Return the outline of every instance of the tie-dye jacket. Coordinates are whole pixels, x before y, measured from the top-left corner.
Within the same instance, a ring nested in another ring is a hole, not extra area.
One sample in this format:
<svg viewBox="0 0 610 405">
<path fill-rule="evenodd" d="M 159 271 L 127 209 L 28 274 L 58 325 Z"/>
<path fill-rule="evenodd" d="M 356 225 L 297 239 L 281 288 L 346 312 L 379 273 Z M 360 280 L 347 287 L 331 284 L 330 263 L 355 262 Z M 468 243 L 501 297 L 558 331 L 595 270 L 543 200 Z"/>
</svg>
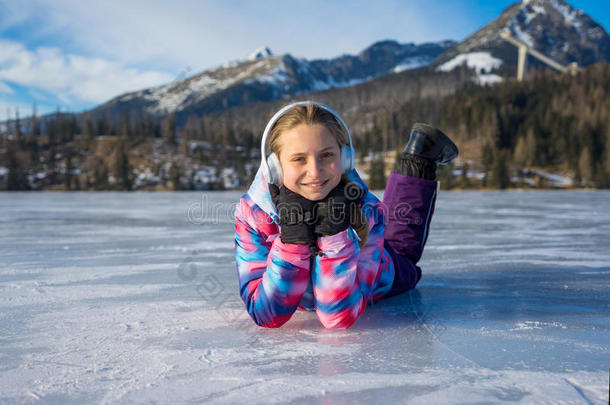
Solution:
<svg viewBox="0 0 610 405">
<path fill-rule="evenodd" d="M 348 329 L 368 305 L 377 301 L 391 289 L 394 278 L 394 266 L 390 255 L 384 248 L 384 214 L 381 203 L 369 190 L 354 169 L 346 175 L 367 191 L 363 199 L 363 211 L 368 219 L 370 232 L 366 244 L 360 249 L 357 234 L 351 227 L 335 235 L 320 237 L 316 240 L 321 254 L 312 256 L 307 245 L 285 244 L 280 239 L 277 213 L 261 168 L 248 191 L 238 202 L 235 212 L 235 256 L 241 297 L 249 314 L 256 324 L 266 327 L 279 327 L 288 321 L 297 308 L 304 310 L 315 311 L 322 324 L 328 328 Z"/>
</svg>

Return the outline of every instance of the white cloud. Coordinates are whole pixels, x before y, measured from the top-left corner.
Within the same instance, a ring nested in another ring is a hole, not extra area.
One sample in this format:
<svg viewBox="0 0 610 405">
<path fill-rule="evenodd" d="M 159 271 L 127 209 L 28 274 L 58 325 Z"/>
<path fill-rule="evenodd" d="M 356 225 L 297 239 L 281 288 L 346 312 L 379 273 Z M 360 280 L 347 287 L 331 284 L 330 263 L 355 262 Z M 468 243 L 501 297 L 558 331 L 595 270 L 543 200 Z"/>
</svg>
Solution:
<svg viewBox="0 0 610 405">
<path fill-rule="evenodd" d="M 446 4 L 442 7 L 428 5 L 429 0 L 386 0 L 375 2 L 364 0 L 329 2 L 321 0 L 312 0 L 305 2 L 288 2 L 276 0 L 253 2 L 219 2 L 187 0 L 169 2 L 158 0 L 108 0 L 101 2 L 88 2 L 69 0 L 19 2 L 0 0 L 0 5 L 4 3 L 13 25 L 28 24 L 28 35 L 37 43 L 48 44 L 52 40 L 74 53 L 100 57 L 132 66 L 147 66 L 157 70 L 182 71 L 189 65 L 196 72 L 241 57 L 262 46 L 269 46 L 275 54 L 291 53 L 296 56 L 311 58 L 326 58 L 348 53 L 357 53 L 377 40 L 394 39 L 403 42 L 421 42 L 456 38 L 456 30 L 462 30 L 466 12 L 460 4 Z"/>
<path fill-rule="evenodd" d="M 366 0 L 287 2 L 278 0 L 225 2 L 186 0 L 171 2 L 160 0 L 110 0 L 91 2 L 77 0 L 29 1 L 0 0 L 0 33 L 10 33 L 12 40 L 0 39 L 0 87 L 0 93 L 13 83 L 26 87 L 31 100 L 40 100 L 33 95 L 36 90 L 54 95 L 51 105 L 59 100 L 72 110 L 87 103 L 100 103 L 123 93 L 169 82 L 185 70 L 194 73 L 243 57 L 260 46 L 269 46 L 276 55 L 287 53 L 306 58 L 328 58 L 347 53 L 356 54 L 377 40 L 392 39 L 402 42 L 423 42 L 450 38 L 461 39 L 455 31 L 463 30 L 468 15 L 460 4 L 449 3 L 439 6 L 440 0 L 381 0 L 377 3 Z"/>
<path fill-rule="evenodd" d="M 23 45 L 12 41 L 0 40 L 0 81 L 16 83 L 21 86 L 45 91 L 51 93 L 68 105 L 77 101 L 95 103 L 103 102 L 122 93 L 162 84 L 171 80 L 173 76 L 165 72 L 143 70 L 124 66 L 119 63 L 100 58 L 93 58 L 70 54 L 64 54 L 59 48 L 41 47 L 31 50 L 26 49 Z"/>
<path fill-rule="evenodd" d="M 0 93 L 10 94 L 14 94 L 14 92 L 12 88 L 6 84 L 4 82 L 0 81 Z"/>
</svg>

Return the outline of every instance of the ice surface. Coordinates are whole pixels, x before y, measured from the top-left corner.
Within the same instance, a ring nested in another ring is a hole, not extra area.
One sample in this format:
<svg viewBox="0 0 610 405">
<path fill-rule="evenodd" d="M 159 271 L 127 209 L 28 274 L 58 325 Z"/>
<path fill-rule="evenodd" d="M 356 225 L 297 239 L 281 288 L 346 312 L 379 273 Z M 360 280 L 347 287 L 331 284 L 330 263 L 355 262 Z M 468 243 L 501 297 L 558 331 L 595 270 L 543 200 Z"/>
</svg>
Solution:
<svg viewBox="0 0 610 405">
<path fill-rule="evenodd" d="M 425 273 L 417 289 L 371 306 L 349 330 L 325 330 L 313 313 L 298 312 L 280 329 L 262 329 L 251 323 L 239 298 L 233 255 L 233 208 L 241 193 L 0 193 L 0 403 L 250 403 L 460 403 L 519 402 L 608 404 L 608 366 L 610 362 L 610 233 L 609 192 L 540 191 L 536 192 L 441 192 L 426 250 L 420 263 Z"/>
</svg>

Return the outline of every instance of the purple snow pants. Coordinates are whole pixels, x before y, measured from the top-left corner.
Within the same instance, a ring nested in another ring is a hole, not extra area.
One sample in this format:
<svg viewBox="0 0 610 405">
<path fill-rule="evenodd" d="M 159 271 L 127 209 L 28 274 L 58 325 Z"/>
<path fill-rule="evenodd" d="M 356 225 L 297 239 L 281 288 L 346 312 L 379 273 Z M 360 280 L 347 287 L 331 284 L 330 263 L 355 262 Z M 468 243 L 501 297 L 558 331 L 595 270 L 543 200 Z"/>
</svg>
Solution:
<svg viewBox="0 0 610 405">
<path fill-rule="evenodd" d="M 434 209 L 437 193 L 437 181 L 422 179 L 392 172 L 387 183 L 383 198 L 384 209 L 386 214 L 386 224 L 384 234 L 384 246 L 392 258 L 395 269 L 395 278 L 391 290 L 384 298 L 399 294 L 415 287 L 421 276 L 421 269 L 416 265 L 422 255 Z"/>
</svg>

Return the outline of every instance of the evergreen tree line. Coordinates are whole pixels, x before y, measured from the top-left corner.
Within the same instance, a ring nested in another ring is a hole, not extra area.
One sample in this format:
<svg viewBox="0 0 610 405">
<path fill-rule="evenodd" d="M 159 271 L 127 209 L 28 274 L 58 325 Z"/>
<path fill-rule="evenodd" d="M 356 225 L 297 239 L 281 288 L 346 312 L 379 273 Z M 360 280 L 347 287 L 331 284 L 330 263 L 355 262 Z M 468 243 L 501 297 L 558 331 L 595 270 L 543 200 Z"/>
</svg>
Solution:
<svg viewBox="0 0 610 405">
<path fill-rule="evenodd" d="M 492 86 L 467 85 L 454 94 L 441 100 L 427 99 L 409 101 L 396 109 L 376 116 L 371 127 L 357 139 L 358 148 L 363 156 L 367 151 L 390 150 L 400 151 L 407 141 L 412 123 L 427 122 L 441 128 L 461 145 L 468 145 L 465 156 L 477 162 L 485 174 L 483 186 L 497 188 L 509 188 L 511 175 L 522 173 L 527 170 L 549 168 L 572 175 L 578 184 L 603 188 L 610 188 L 610 80 L 610 64 L 603 63 L 592 66 L 574 76 L 546 71 L 537 71 L 521 83 L 511 80 Z M 457 183 L 451 174 L 452 166 L 440 171 L 449 183 Z"/>
<path fill-rule="evenodd" d="M 521 83 L 511 80 L 492 86 L 470 85 L 469 74 L 464 68 L 453 73 L 437 76 L 425 71 L 417 71 L 410 76 L 404 73 L 357 86 L 314 94 L 306 97 L 324 102 L 341 112 L 349 123 L 359 157 L 390 151 L 401 151 L 408 139 L 410 129 L 415 122 L 426 122 L 445 130 L 462 148 L 462 157 L 474 161 L 474 167 L 463 165 L 461 178 L 455 180 L 452 167 L 441 167 L 440 175 L 445 179 L 444 185 L 468 185 L 468 169 L 482 170 L 485 174 L 482 186 L 504 188 L 511 186 L 510 177 L 528 170 L 549 168 L 573 175 L 580 184 L 610 187 L 610 142 L 608 106 L 610 102 L 610 64 L 596 64 L 573 76 L 538 70 Z M 179 127 L 173 112 L 162 119 L 146 114 L 134 114 L 112 117 L 91 112 L 78 115 L 59 113 L 41 119 L 34 114 L 26 120 L 20 120 L 18 114 L 7 126 L 11 137 L 2 137 L 5 161 L 1 164 L 10 170 L 6 188 L 27 189 L 26 173 L 43 168 L 49 172 L 47 184 L 65 184 L 66 189 L 105 189 L 109 188 L 132 189 L 133 183 L 132 148 L 155 139 L 167 146 L 166 150 L 175 156 L 169 175 L 174 188 L 182 187 L 179 179 L 185 175 L 184 159 L 203 165 L 214 166 L 218 175 L 224 167 L 234 167 L 242 184 L 248 184 L 255 173 L 246 169 L 247 163 L 258 166 L 260 138 L 266 119 L 287 100 L 230 109 L 222 112 L 200 116 L 192 115 Z M 384 162 L 380 158 L 371 160 L 371 177 L 381 184 Z M 111 138 L 113 147 L 101 155 L 93 153 L 101 138 Z M 67 169 L 78 167 L 88 172 L 87 182 L 76 180 Z M 114 176 L 115 186 L 108 185 L 108 176 Z"/>
<path fill-rule="evenodd" d="M 132 190 L 134 183 L 134 169 L 130 152 L 139 145 L 151 142 L 156 139 L 166 146 L 162 149 L 169 155 L 172 162 L 168 170 L 162 171 L 163 164 L 152 164 L 154 174 L 161 174 L 170 189 L 190 188 L 188 181 L 180 181 L 186 174 L 185 157 L 200 165 L 213 166 L 218 179 L 224 167 L 233 167 L 244 184 L 253 174 L 246 171 L 246 163 L 255 154 L 254 137 L 251 131 L 232 127 L 232 122 L 222 121 L 218 128 L 209 117 L 191 117 L 181 128 L 177 127 L 174 113 L 160 120 L 146 115 L 121 116 L 113 120 L 109 117 L 86 113 L 79 115 L 58 113 L 40 119 L 35 113 L 24 121 L 18 115 L 7 123 L 7 128 L 1 139 L 4 152 L 0 165 L 8 169 L 5 188 L 9 190 L 23 190 L 45 188 L 56 188 L 68 190 Z M 32 180 L 36 172 L 46 171 L 47 176 L 38 182 Z M 86 174 L 74 175 L 74 169 Z M 219 181 L 213 188 L 223 188 Z"/>
<path fill-rule="evenodd" d="M 610 94 L 610 63 L 595 65 L 574 76 L 549 72 L 538 72 L 522 83 L 511 81 L 492 87 L 470 87 L 448 99 L 442 104 L 439 124 L 450 131 L 462 142 L 477 141 L 481 146 L 481 161 L 488 170 L 501 163 L 508 167 L 500 169 L 506 171 L 536 167 L 553 167 L 563 169 L 572 174 L 582 184 L 605 188 L 610 186 Z"/>
</svg>

